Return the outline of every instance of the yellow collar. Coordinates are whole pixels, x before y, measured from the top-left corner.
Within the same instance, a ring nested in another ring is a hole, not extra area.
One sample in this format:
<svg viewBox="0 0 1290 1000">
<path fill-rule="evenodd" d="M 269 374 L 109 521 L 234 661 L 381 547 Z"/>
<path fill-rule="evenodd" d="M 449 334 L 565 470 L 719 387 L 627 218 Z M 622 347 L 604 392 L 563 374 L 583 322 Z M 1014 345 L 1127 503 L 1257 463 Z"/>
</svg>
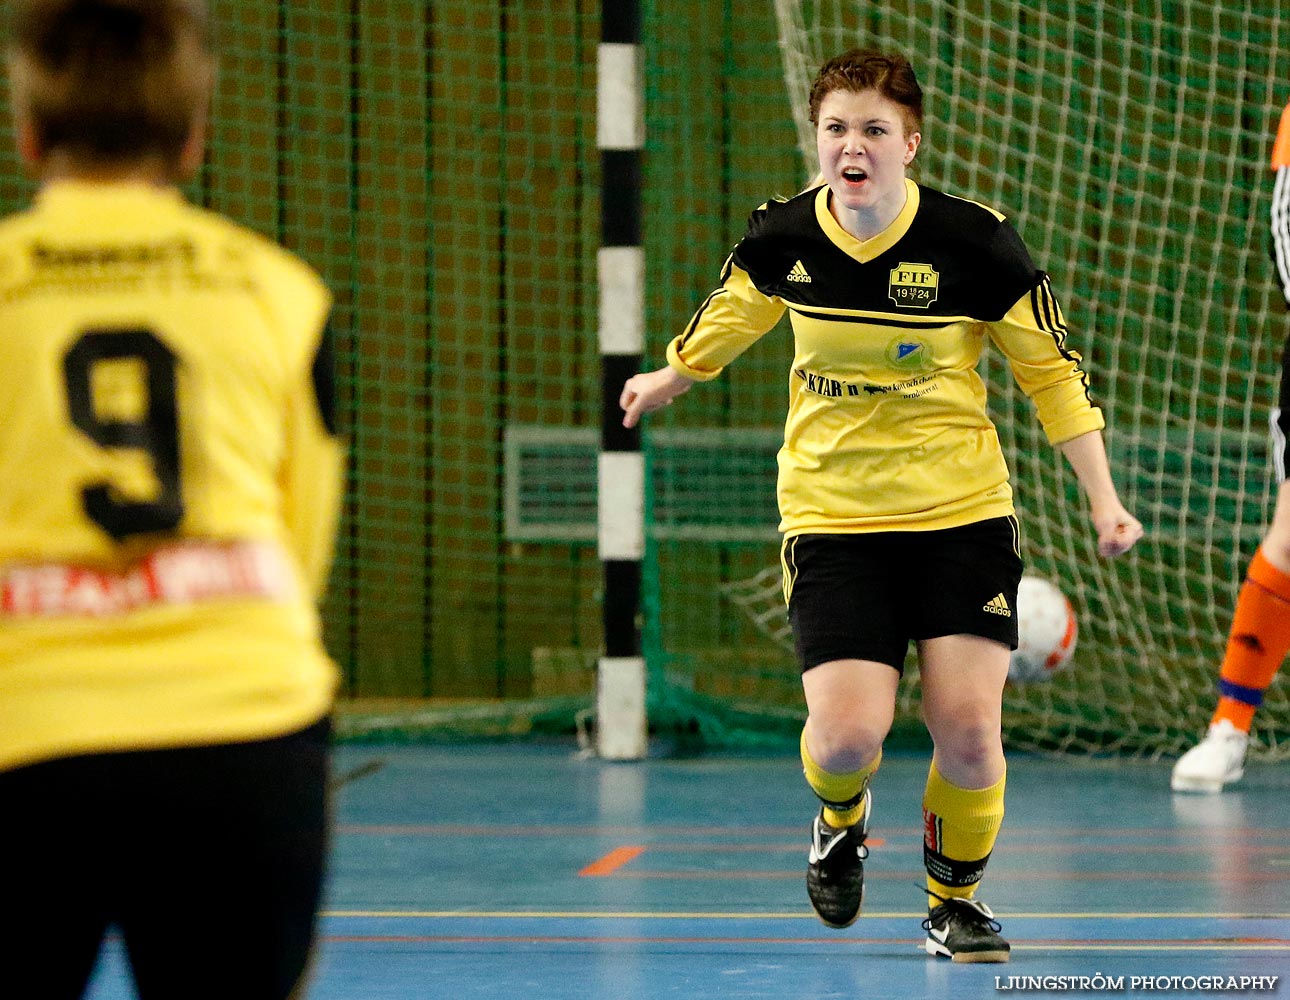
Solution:
<svg viewBox="0 0 1290 1000">
<path fill-rule="evenodd" d="M 906 197 L 905 204 L 896 219 L 880 233 L 866 240 L 859 240 L 841 227 L 829 209 L 830 188 L 825 184 L 817 194 L 815 205 L 817 221 L 831 241 L 850 256 L 862 263 L 867 263 L 891 248 L 907 233 L 920 204 L 919 186 L 913 181 L 905 177 Z"/>
</svg>

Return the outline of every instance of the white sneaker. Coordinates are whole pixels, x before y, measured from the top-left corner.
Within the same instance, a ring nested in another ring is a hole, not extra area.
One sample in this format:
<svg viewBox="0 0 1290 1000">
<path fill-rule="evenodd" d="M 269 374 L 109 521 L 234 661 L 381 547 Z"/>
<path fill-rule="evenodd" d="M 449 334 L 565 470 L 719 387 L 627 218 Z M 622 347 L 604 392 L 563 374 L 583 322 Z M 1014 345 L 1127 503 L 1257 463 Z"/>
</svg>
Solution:
<svg viewBox="0 0 1290 1000">
<path fill-rule="evenodd" d="M 1248 734 L 1236 729 L 1229 720 L 1224 719 L 1210 726 L 1205 738 L 1177 761 L 1172 772 L 1171 786 L 1174 791 L 1213 793 L 1221 792 L 1226 784 L 1238 781 L 1244 775 L 1243 766 L 1249 739 Z"/>
</svg>

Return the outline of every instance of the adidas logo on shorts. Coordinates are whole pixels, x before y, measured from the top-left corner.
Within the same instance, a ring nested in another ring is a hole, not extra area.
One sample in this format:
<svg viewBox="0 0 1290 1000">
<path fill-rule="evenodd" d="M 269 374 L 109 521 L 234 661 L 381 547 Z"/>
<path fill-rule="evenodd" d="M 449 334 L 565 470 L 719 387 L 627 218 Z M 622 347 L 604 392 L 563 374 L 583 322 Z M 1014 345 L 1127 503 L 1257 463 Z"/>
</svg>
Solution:
<svg viewBox="0 0 1290 1000">
<path fill-rule="evenodd" d="M 1012 617 L 1012 612 L 1003 594 L 999 593 L 982 607 L 985 612 L 1005 617 Z"/>
</svg>

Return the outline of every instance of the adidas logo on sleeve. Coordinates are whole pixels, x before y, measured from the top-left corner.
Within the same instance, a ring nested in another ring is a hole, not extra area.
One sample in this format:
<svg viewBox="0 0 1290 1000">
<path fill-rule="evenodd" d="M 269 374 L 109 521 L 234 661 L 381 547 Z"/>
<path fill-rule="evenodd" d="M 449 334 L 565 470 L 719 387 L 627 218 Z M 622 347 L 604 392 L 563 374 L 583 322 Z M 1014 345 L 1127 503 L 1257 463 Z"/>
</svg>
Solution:
<svg viewBox="0 0 1290 1000">
<path fill-rule="evenodd" d="M 789 281 L 801 283 L 809 283 L 813 280 L 811 276 L 807 271 L 799 258 L 785 278 Z"/>
</svg>

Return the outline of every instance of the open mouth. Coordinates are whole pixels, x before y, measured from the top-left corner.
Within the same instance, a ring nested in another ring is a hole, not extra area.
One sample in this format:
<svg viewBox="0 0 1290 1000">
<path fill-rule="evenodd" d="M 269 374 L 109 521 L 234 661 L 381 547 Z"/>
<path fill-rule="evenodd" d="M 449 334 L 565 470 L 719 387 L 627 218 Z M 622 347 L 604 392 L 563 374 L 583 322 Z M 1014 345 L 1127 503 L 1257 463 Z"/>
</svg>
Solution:
<svg viewBox="0 0 1290 1000">
<path fill-rule="evenodd" d="M 866 180 L 868 176 L 866 172 L 857 167 L 847 167 L 842 170 L 842 179 L 849 183 L 858 184 Z"/>
</svg>

